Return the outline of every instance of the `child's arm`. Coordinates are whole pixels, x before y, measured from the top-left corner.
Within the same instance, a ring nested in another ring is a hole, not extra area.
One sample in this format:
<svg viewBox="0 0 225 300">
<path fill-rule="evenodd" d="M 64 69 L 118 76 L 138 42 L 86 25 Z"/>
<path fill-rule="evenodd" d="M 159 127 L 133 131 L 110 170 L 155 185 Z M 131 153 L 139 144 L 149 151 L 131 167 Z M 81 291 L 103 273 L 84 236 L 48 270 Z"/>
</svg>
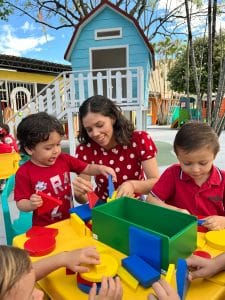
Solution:
<svg viewBox="0 0 225 300">
<path fill-rule="evenodd" d="M 99 292 L 97 296 L 97 288 L 96 283 L 94 283 L 90 291 L 88 300 L 122 300 L 123 292 L 121 283 L 119 278 L 118 275 L 115 279 L 110 277 L 108 278 L 104 277 L 102 278 L 101 287 Z"/>
<path fill-rule="evenodd" d="M 22 199 L 16 202 L 17 208 L 22 211 L 28 211 L 26 212 L 33 211 L 39 207 L 43 205 L 43 201 L 41 197 L 42 196 L 40 196 L 36 194 L 32 194 L 30 198 L 31 199 Z"/>
<path fill-rule="evenodd" d="M 177 211 L 188 214 L 190 214 L 188 210 L 179 208 L 176 207 L 165 203 L 165 202 L 154 196 L 150 193 L 149 194 L 147 198 L 147 202 L 149 202 L 149 203 L 164 207 L 165 208 L 171 209 Z"/>
<path fill-rule="evenodd" d="M 110 167 L 102 165 L 94 164 L 88 164 L 86 168 L 84 169 L 82 173 L 88 175 L 92 176 L 99 175 L 101 174 L 106 176 L 111 175 L 112 175 L 113 181 L 115 182 L 117 181 L 117 177 L 115 171 Z"/>
<path fill-rule="evenodd" d="M 210 216 L 206 218 L 204 218 L 205 222 L 204 222 L 203 226 L 209 229 L 210 230 L 220 230 L 225 228 L 225 217 L 223 216 L 213 215 L 215 216 Z"/>
<path fill-rule="evenodd" d="M 61 267 L 66 267 L 75 272 L 87 272 L 89 271 L 88 267 L 80 265 L 83 264 L 98 264 L 100 263 L 99 256 L 98 252 L 97 252 L 95 247 L 87 247 L 85 248 L 79 249 L 71 251 L 58 253 L 58 254 L 44 258 L 38 261 L 33 263 L 33 267 L 35 271 L 36 276 L 36 280 L 39 280 L 47 275 L 52 272 Z"/>
<path fill-rule="evenodd" d="M 212 276 L 220 272 L 225 270 L 225 253 L 223 253 L 211 259 L 208 259 L 193 255 L 186 259 L 188 267 L 192 270 L 191 271 L 189 275 L 190 280 L 198 278 L 203 278 Z"/>
</svg>

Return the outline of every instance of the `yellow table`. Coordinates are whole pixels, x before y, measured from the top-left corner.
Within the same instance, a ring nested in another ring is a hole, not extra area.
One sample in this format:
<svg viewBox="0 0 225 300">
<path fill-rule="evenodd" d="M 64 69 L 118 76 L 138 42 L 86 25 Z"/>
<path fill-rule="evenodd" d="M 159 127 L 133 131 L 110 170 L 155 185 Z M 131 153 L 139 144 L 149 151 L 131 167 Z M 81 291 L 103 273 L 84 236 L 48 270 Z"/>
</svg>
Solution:
<svg viewBox="0 0 225 300">
<path fill-rule="evenodd" d="M 57 270 L 38 282 L 40 286 L 49 296 L 51 298 L 55 300 L 71 300 L 78 299 L 80 300 L 88 298 L 86 294 L 79 290 L 76 283 L 76 279 L 75 275 L 66 275 L 65 267 Z M 51 225 L 48 227 L 58 228 L 59 232 L 56 238 L 56 248 L 50 255 L 63 251 L 93 245 L 100 249 L 105 248 L 105 251 L 116 258 L 120 261 L 125 255 L 89 237 L 80 238 L 74 229 L 69 219 Z M 208 300 L 225 300 L 225 285 L 218 284 L 207 280 L 200 279 L 192 282 L 187 292 L 186 300 L 197 300 L 201 299 Z M 123 291 L 124 289 L 123 298 L 125 300 L 146 300 L 148 295 L 152 290 L 151 288 L 145 289 L 139 285 L 136 291 L 133 290 L 124 283 L 123 284 Z M 24 243 L 27 239 L 24 234 L 14 238 L 13 245 L 18 247 L 23 248 Z M 214 256 L 220 253 L 221 251 L 213 249 L 202 243 L 203 246 L 201 250 L 207 251 Z M 204 239 L 204 233 L 198 233 L 199 245 Z M 31 257 L 32 261 L 38 260 L 41 257 Z M 175 286 L 175 277 L 172 284 Z M 225 277 L 225 271 L 224 273 L 224 279 Z"/>
</svg>

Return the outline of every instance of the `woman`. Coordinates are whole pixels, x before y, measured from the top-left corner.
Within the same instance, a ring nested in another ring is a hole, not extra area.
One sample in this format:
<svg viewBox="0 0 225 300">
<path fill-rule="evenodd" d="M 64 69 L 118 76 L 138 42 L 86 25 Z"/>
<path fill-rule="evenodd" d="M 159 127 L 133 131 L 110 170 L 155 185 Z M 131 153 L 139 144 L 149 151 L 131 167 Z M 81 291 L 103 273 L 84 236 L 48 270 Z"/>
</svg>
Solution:
<svg viewBox="0 0 225 300">
<path fill-rule="evenodd" d="M 158 179 L 159 173 L 156 158 L 157 149 L 154 143 L 148 134 L 143 131 L 135 131 L 132 123 L 126 119 L 121 110 L 115 103 L 106 97 L 97 95 L 89 98 L 80 106 L 79 113 L 79 130 L 78 140 L 80 144 L 77 148 L 76 153 L 76 157 L 89 163 L 97 163 L 112 167 L 115 171 L 117 175 L 117 182 L 114 184 L 117 191 L 117 197 L 128 196 L 139 196 L 143 194 L 147 194 Z M 86 193 L 92 191 L 91 178 L 82 174 L 75 179 L 74 184 L 75 195 L 78 202 L 82 203 L 87 202 Z M 107 186 L 108 182 L 106 176 L 95 176 L 96 187 L 95 192 L 99 198 L 105 200 L 108 196 Z"/>
</svg>

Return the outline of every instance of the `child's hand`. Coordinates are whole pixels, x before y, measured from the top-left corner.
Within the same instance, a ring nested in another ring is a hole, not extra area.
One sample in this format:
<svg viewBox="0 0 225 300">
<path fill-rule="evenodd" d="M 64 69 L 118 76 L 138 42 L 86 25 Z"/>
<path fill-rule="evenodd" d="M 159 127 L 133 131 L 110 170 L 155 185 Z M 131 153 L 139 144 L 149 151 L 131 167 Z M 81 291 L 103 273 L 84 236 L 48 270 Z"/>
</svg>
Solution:
<svg viewBox="0 0 225 300">
<path fill-rule="evenodd" d="M 42 196 L 40 196 L 36 194 L 32 194 L 30 198 L 30 203 L 31 209 L 32 211 L 43 205 L 43 201 L 41 197 Z"/>
<path fill-rule="evenodd" d="M 123 183 L 117 188 L 117 198 L 125 196 L 132 197 L 134 197 L 134 194 L 135 192 L 133 183 L 131 181 L 127 181 Z"/>
<path fill-rule="evenodd" d="M 91 246 L 92 247 L 88 247 L 66 252 L 62 252 L 61 255 L 61 265 L 66 267 L 73 271 L 74 272 L 80 272 L 80 273 L 89 271 L 89 268 L 86 266 L 82 266 L 82 264 L 89 265 L 101 264 L 100 263 L 100 258 L 96 248 Z"/>
<path fill-rule="evenodd" d="M 156 296 L 152 294 L 149 294 L 148 299 L 149 300 L 157 300 L 155 299 L 162 300 L 180 300 L 180 298 L 176 291 L 165 281 L 166 280 L 161 279 L 158 281 L 153 283 L 152 286 L 156 294 Z"/>
<path fill-rule="evenodd" d="M 80 196 L 80 195 L 84 195 L 89 192 L 93 191 L 93 187 L 90 181 L 83 178 L 79 176 L 76 176 L 76 177 L 73 182 L 72 182 L 75 193 L 75 195 Z"/>
<path fill-rule="evenodd" d="M 192 255 L 186 259 L 187 264 L 190 270 L 189 275 L 189 279 L 192 280 L 198 278 L 203 278 L 207 277 L 212 276 L 218 272 L 218 270 L 216 266 L 216 260 L 215 258 L 211 259 L 203 258 L 199 256 L 193 255 Z"/>
<path fill-rule="evenodd" d="M 89 293 L 89 300 L 121 300 L 123 295 L 122 286 L 119 277 L 117 277 L 114 279 L 110 277 L 109 278 L 105 277 L 102 278 L 101 287 L 98 295 L 95 294 L 97 294 L 97 290 L 96 283 L 94 283 Z"/>
<path fill-rule="evenodd" d="M 98 165 L 98 167 L 99 173 L 108 177 L 108 175 L 111 175 L 112 177 L 113 182 L 117 182 L 117 176 L 114 170 L 110 167 L 102 165 Z"/>
<path fill-rule="evenodd" d="M 225 218 L 224 216 L 220 216 L 214 215 L 215 216 L 210 216 L 206 218 L 205 219 L 205 223 L 204 221 L 203 226 L 209 229 L 210 230 L 220 230 L 225 228 Z"/>
</svg>

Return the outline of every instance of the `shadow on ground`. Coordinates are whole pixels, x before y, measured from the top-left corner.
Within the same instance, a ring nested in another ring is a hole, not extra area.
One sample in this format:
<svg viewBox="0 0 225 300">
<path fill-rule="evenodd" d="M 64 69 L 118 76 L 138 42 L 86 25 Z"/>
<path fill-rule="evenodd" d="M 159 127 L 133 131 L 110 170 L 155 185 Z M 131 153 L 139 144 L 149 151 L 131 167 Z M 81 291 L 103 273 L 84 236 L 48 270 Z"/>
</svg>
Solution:
<svg viewBox="0 0 225 300">
<path fill-rule="evenodd" d="M 166 142 L 158 141 L 154 141 L 156 145 L 158 150 L 157 157 L 158 165 L 161 166 L 165 166 L 170 165 L 178 162 L 177 161 L 175 154 L 173 152 L 173 148 L 171 144 Z"/>
</svg>

